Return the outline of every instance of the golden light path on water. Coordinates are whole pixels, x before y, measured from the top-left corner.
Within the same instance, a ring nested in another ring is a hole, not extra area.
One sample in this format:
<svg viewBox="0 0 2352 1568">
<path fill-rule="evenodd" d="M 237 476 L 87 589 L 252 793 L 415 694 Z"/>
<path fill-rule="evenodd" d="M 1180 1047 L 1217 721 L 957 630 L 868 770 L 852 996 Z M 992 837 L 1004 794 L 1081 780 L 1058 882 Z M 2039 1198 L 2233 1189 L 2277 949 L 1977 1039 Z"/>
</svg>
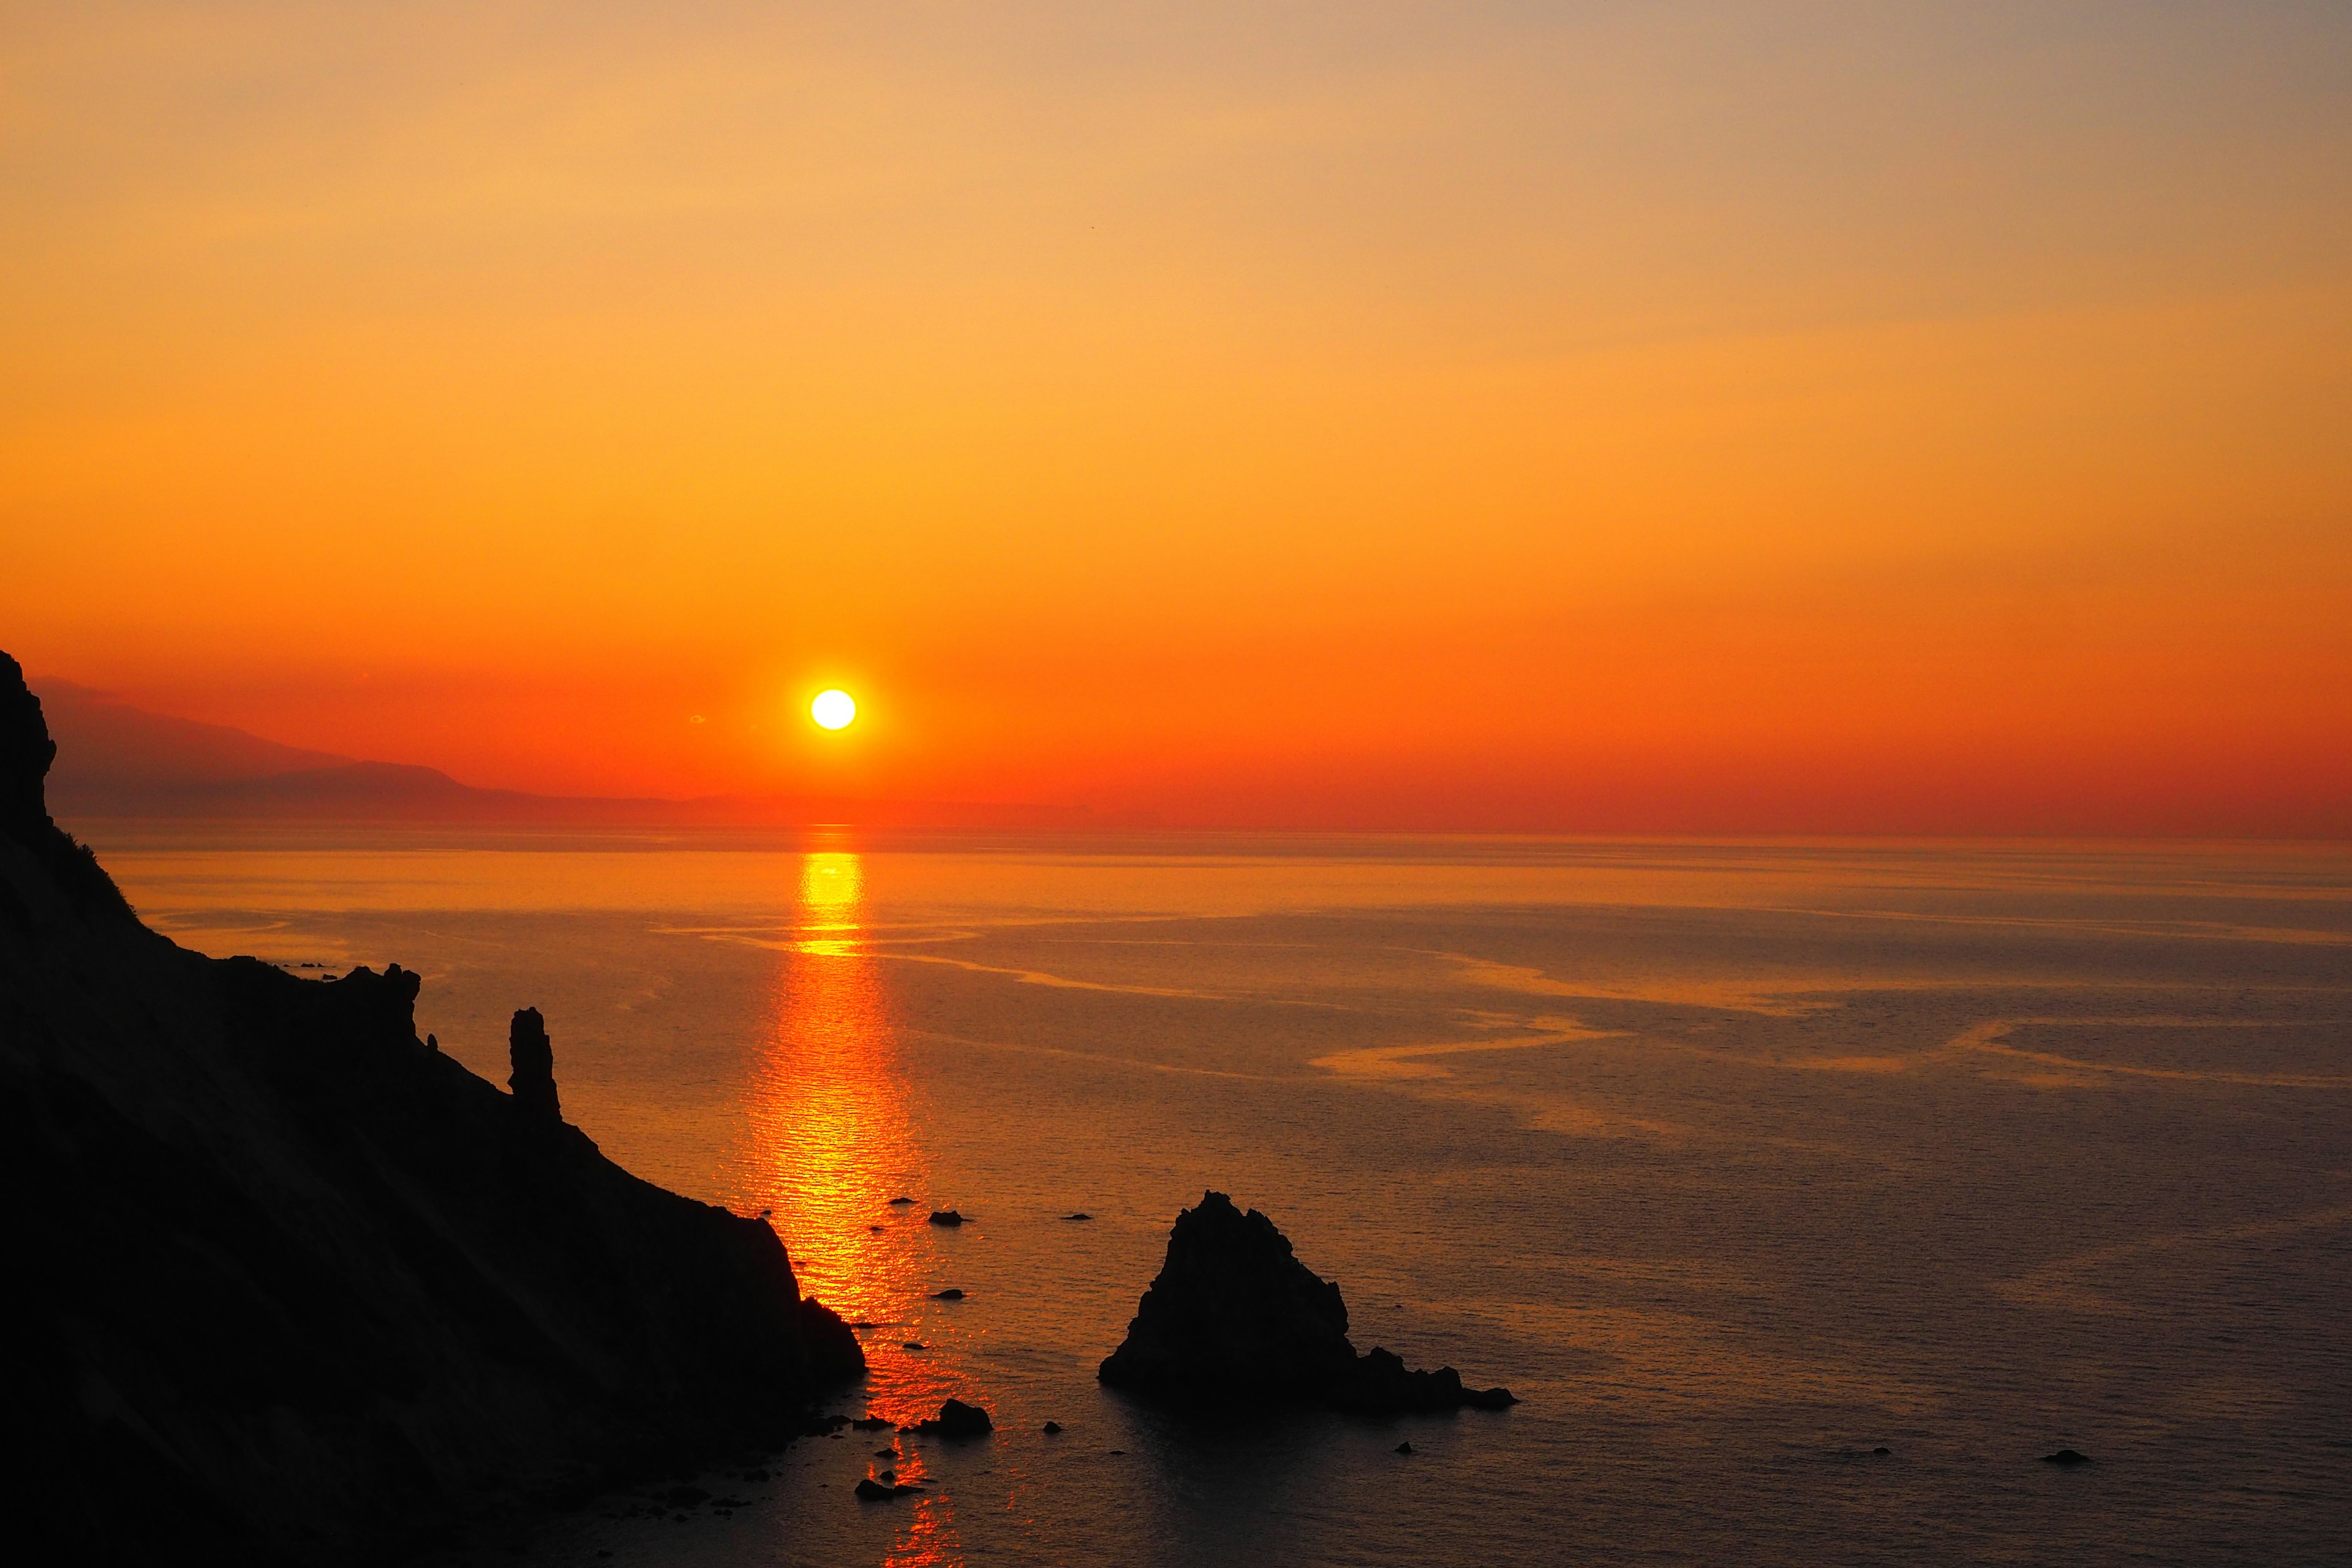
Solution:
<svg viewBox="0 0 2352 1568">
<path fill-rule="evenodd" d="M 870 1366 L 865 1391 L 868 1411 L 902 1426 L 930 1415 L 959 1387 L 957 1348 L 936 1327 L 919 1336 L 915 1319 L 927 1290 L 933 1241 L 928 1224 L 927 1167 L 906 1102 L 907 1084 L 877 962 L 865 950 L 864 866 L 856 852 L 824 848 L 803 856 L 793 938 L 780 952 L 750 1096 L 747 1138 L 732 1205 L 741 1211 L 766 1211 L 789 1248 L 802 1288 L 860 1327 Z M 928 1491 L 918 1495 L 885 1563 L 894 1568 L 962 1562 L 950 1496 Z M 890 1470 L 903 1483 L 927 1479 L 917 1445 L 901 1440 L 898 1459 L 877 1458 L 868 1474 Z M 899 1195 L 913 1195 L 914 1205 L 890 1205 Z M 919 1337 L 928 1349 L 905 1348 Z"/>
</svg>

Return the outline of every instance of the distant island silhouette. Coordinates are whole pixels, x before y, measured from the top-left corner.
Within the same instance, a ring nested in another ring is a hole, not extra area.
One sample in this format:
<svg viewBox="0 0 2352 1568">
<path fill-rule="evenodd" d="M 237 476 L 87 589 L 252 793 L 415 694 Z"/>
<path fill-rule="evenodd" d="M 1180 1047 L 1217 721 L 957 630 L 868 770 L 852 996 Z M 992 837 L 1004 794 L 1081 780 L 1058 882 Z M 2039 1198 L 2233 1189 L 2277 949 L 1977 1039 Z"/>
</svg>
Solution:
<svg viewBox="0 0 2352 1568">
<path fill-rule="evenodd" d="M 42 680 L 40 700 L 60 748 L 60 763 L 47 786 L 48 808 L 68 820 L 134 818 L 207 822 L 422 824 L 526 827 L 790 826 L 816 823 L 917 828 L 1069 828 L 1100 825 L 1086 807 L 845 797 L 728 795 L 688 798 L 569 796 L 472 786 L 430 766 L 356 759 L 281 744 L 232 727 L 156 714 L 69 681 Z"/>
<path fill-rule="evenodd" d="M 535 1008 L 515 1015 L 509 1096 L 415 1036 L 418 977 L 397 967 L 305 981 L 252 958 L 214 959 L 180 948 L 141 923 L 93 856 L 51 821 L 43 787 L 56 748 L 16 662 L 0 653 L 0 1179 L 6 1181 L 12 1331 L 0 1338 L 15 1496 L 39 1500 L 8 1524 L 16 1560 L 31 1563 L 341 1564 L 398 1559 L 457 1521 L 570 1496 L 732 1445 L 780 1445 L 811 1426 L 813 1403 L 864 1369 L 851 1329 L 800 1289 L 786 1249 L 767 1224 L 667 1192 L 624 1172 L 561 1117 L 553 1041 Z"/>
</svg>

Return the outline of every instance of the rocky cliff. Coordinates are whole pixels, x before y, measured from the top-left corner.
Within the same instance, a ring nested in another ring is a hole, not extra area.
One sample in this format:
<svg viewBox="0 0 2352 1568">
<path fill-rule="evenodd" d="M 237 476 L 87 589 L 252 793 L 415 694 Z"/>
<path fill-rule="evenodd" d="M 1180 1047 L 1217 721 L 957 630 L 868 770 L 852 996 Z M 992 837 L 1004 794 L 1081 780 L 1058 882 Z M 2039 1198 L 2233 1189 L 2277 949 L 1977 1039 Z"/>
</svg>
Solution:
<svg viewBox="0 0 2352 1568">
<path fill-rule="evenodd" d="M 810 1402 L 863 1368 L 855 1338 L 833 1313 L 801 1296 L 785 1249 L 767 1225 L 665 1192 L 622 1171 L 560 1117 L 547 1037 L 535 1012 L 517 1020 L 515 1095 L 504 1093 L 415 1037 L 417 977 L 396 967 L 307 982 L 251 959 L 210 960 L 143 928 L 92 857 L 49 821 L 41 787 L 55 748 L 16 662 L 0 654 L 0 1247 L 8 1276 L 0 1384 L 10 1448 L 8 1539 L 40 1563 L 350 1563 L 395 1559 L 453 1521 L 693 1450 L 791 1435 Z"/>
</svg>

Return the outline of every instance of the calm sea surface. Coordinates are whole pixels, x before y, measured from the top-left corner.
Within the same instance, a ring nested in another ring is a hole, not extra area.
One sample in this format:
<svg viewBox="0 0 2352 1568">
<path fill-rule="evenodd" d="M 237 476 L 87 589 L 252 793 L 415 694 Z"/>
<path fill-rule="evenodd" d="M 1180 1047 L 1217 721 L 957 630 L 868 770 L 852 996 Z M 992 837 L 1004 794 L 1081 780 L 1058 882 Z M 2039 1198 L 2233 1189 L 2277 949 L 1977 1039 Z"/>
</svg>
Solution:
<svg viewBox="0 0 2352 1568">
<path fill-rule="evenodd" d="M 1743 844 L 1199 837 L 1111 841 L 174 838 L 98 824 L 89 833 L 142 912 L 191 947 L 330 967 L 397 962 L 425 975 L 418 1026 L 500 1083 L 511 1009 L 546 1012 L 565 1112 L 618 1162 L 667 1186 L 775 1221 L 807 1289 L 867 1330 L 870 1378 L 836 1407 L 911 1420 L 951 1393 L 994 1410 L 1001 1434 L 963 1447 L 906 1438 L 898 1473 L 929 1483 L 922 1499 L 861 1506 L 850 1494 L 887 1433 L 799 1444 L 772 1482 L 706 1481 L 752 1506 L 687 1523 L 585 1518 L 540 1542 L 532 1559 L 655 1564 L 2352 1562 L 2352 851 L 2342 847 Z M 1381 1422 L 1300 1414 L 1224 1429 L 1191 1426 L 1102 1391 L 1092 1379 L 1158 1267 L 1171 1220 L 1209 1186 L 1268 1213 L 1347 1297 L 1355 1340 L 1517 1391 L 1516 1410 Z M 2064 1445 L 2095 1459 L 2070 1471 L 2037 1460 Z M 933 1205 L 972 1220 L 958 1232 L 923 1223 Z"/>
</svg>

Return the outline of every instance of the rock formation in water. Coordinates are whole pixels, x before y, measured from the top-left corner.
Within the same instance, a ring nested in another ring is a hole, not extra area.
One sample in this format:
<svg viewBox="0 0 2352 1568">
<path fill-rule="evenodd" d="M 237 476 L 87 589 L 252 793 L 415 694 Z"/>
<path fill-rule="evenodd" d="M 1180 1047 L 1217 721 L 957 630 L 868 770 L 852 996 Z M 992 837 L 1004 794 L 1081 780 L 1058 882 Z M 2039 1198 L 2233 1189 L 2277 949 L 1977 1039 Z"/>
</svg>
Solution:
<svg viewBox="0 0 2352 1568">
<path fill-rule="evenodd" d="M 545 1032 L 535 1013 L 518 1015 L 511 1097 L 417 1039 L 412 1016 L 419 978 L 396 967 L 308 981 L 248 957 L 213 961 L 143 927 L 91 856 L 48 819 L 41 784 L 55 748 L 16 662 L 0 654 L 0 1187 L 9 1322 L 0 1336 L 0 1432 L 15 1458 L 3 1473 L 11 1556 L 23 1562 L 350 1563 L 394 1559 L 453 1521 L 594 1486 L 601 1478 L 737 1444 L 783 1440 L 801 1427 L 808 1403 L 863 1367 L 856 1339 L 833 1313 L 801 1295 L 785 1249 L 767 1225 L 663 1191 L 617 1168 L 560 1117 Z"/>
<path fill-rule="evenodd" d="M 1367 1414 L 1443 1411 L 1466 1406 L 1497 1410 L 1517 1402 L 1506 1388 L 1468 1389 L 1453 1368 L 1416 1372 L 1382 1348 L 1359 1355 L 1348 1337 L 1348 1311 L 1337 1285 L 1320 1279 L 1295 1258 L 1291 1244 L 1266 1216 L 1254 1209 L 1244 1215 L 1224 1194 L 1210 1191 L 1198 1206 L 1179 1213 L 1162 1269 L 1142 1298 L 1124 1342 L 1100 1366 L 1097 1378 L 1107 1384 L 1186 1405 L 1226 1406 L 1266 1403 L 1322 1405 Z"/>
<path fill-rule="evenodd" d="M 553 1073 L 552 1046 L 545 1029 L 543 1017 L 535 1006 L 518 1010 L 512 1016 L 509 1034 L 510 1090 L 519 1110 L 545 1121 L 559 1122 L 562 1120 Z"/>
<path fill-rule="evenodd" d="M 900 1429 L 949 1437 L 973 1437 L 990 1435 L 993 1430 L 992 1421 L 987 1410 L 950 1397 L 945 1400 L 938 1415 Z"/>
</svg>

